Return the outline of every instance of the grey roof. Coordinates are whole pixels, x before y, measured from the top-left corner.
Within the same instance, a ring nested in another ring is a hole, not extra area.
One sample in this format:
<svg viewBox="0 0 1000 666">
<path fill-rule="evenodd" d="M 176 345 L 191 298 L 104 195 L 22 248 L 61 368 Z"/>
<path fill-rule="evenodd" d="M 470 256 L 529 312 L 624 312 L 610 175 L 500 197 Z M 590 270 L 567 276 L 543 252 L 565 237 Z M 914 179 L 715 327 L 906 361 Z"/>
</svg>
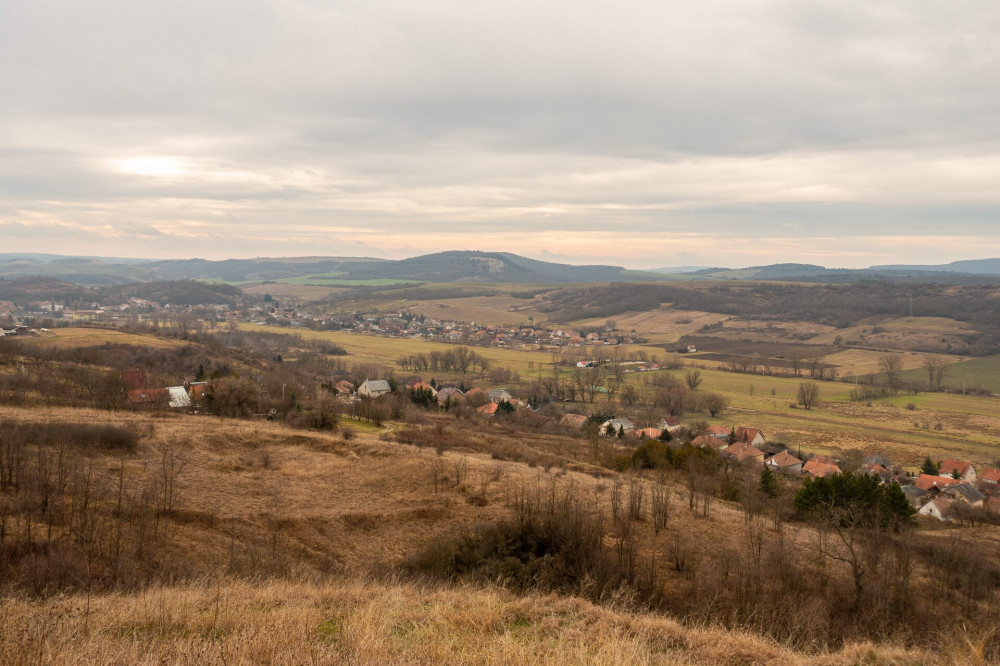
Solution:
<svg viewBox="0 0 1000 666">
<path fill-rule="evenodd" d="M 362 385 L 367 391 L 372 392 L 372 391 L 376 392 L 383 391 L 387 392 L 392 390 L 386 380 L 366 380 Z"/>
<path fill-rule="evenodd" d="M 182 386 L 166 387 L 169 398 L 169 407 L 174 408 L 181 408 L 190 407 L 192 403 L 186 389 Z"/>
<path fill-rule="evenodd" d="M 964 500 L 971 504 L 977 502 L 982 501 L 986 498 L 981 492 L 966 482 L 961 484 L 956 484 L 944 489 L 944 492 L 948 494 L 956 494 L 961 495 Z"/>
</svg>

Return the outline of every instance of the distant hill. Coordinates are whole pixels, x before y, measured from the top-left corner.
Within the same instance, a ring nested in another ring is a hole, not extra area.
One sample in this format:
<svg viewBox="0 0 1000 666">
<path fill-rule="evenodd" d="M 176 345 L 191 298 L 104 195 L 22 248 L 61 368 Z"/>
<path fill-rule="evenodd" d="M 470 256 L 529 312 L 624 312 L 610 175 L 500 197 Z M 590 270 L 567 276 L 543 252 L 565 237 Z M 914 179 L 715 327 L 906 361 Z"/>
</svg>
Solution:
<svg viewBox="0 0 1000 666">
<path fill-rule="evenodd" d="M 49 300 L 61 303 L 82 300 L 93 300 L 99 293 L 95 290 L 91 289 L 52 278 L 39 276 L 29 276 L 12 279 L 0 278 L 0 301 L 7 301 L 22 303 L 34 301 Z"/>
<path fill-rule="evenodd" d="M 358 266 L 348 269 L 350 278 L 361 279 L 389 278 L 436 282 L 540 283 L 570 283 L 651 280 L 664 279 L 653 272 L 631 271 L 621 267 L 606 265 L 586 265 L 580 266 L 538 261 L 511 253 L 470 251 L 447 251 L 403 260 Z"/>
<path fill-rule="evenodd" d="M 466 251 L 445 251 L 396 261 L 366 257 L 306 257 L 235 259 L 216 261 L 202 259 L 162 260 L 86 257 L 33 254 L 0 254 L 0 278 L 17 278 L 41 276 L 87 287 L 102 287 L 158 281 L 195 280 L 237 283 L 274 281 L 315 276 L 324 280 L 398 280 L 445 283 L 462 282 L 563 284 L 682 280 L 769 280 L 844 283 L 867 279 L 910 281 L 916 279 L 961 284 L 982 281 L 982 277 L 1000 276 L 1000 259 L 967 260 L 938 265 L 885 265 L 862 269 L 832 269 L 817 265 L 800 263 L 782 263 L 733 269 L 728 268 L 687 266 L 640 271 L 609 265 L 574 265 L 541 261 L 506 252 Z"/>
<path fill-rule="evenodd" d="M 163 305 L 169 304 L 183 306 L 206 304 L 234 305 L 236 301 L 246 295 L 236 287 L 223 284 L 211 284 L 194 280 L 178 280 L 176 281 L 159 281 L 110 287 L 101 291 L 108 301 L 124 302 L 131 298 L 138 298 L 149 301 L 153 301 Z"/>
<path fill-rule="evenodd" d="M 894 272 L 903 271 L 938 272 L 952 272 L 983 275 L 1000 275 L 1000 258 L 956 261 L 947 264 L 933 265 L 893 265 L 871 266 L 872 271 L 890 271 Z"/>
</svg>

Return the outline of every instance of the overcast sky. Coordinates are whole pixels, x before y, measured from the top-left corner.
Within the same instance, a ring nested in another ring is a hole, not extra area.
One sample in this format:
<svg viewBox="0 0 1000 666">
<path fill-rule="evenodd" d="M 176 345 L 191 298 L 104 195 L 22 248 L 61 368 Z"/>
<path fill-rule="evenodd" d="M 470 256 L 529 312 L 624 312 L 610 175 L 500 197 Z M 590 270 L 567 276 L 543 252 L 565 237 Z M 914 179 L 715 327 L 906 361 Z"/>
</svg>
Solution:
<svg viewBox="0 0 1000 666">
<path fill-rule="evenodd" d="M 799 0 L 601 1 L 356 0 L 122 1 L 0 0 L 0 251 L 168 258 L 339 255 L 397 258 L 448 249 L 502 250 L 557 261 L 614 263 L 639 268 L 693 264 L 739 266 L 791 261 L 850 267 L 887 263 L 936 263 L 1000 255 L 1000 4 L 994 0 L 890 0 L 873 3 Z"/>
</svg>

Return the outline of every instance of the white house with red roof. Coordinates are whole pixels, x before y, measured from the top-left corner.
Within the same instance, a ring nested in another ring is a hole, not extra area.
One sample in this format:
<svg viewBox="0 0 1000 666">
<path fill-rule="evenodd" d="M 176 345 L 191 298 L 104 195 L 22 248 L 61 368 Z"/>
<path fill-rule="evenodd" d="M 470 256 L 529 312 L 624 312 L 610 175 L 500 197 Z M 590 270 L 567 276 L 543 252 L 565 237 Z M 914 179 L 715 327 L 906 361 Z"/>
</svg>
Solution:
<svg viewBox="0 0 1000 666">
<path fill-rule="evenodd" d="M 945 459 L 941 464 L 938 472 L 940 476 L 956 477 L 968 483 L 973 484 L 976 482 L 977 474 L 971 463 L 963 461 L 951 459 Z"/>
</svg>

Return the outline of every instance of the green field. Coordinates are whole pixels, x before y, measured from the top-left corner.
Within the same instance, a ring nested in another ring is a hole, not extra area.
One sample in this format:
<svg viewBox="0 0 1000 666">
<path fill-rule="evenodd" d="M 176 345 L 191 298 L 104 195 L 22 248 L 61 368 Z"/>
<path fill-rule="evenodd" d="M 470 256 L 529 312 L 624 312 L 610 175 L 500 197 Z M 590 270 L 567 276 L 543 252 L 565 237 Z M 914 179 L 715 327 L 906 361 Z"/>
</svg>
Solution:
<svg viewBox="0 0 1000 666">
<path fill-rule="evenodd" d="M 996 393 L 1000 393 L 1000 354 L 964 360 L 949 366 L 943 383 L 947 388 L 960 391 L 964 389 L 974 391 L 983 389 Z M 908 380 L 927 383 L 927 372 L 921 369 L 906 371 L 904 375 Z"/>
</svg>

